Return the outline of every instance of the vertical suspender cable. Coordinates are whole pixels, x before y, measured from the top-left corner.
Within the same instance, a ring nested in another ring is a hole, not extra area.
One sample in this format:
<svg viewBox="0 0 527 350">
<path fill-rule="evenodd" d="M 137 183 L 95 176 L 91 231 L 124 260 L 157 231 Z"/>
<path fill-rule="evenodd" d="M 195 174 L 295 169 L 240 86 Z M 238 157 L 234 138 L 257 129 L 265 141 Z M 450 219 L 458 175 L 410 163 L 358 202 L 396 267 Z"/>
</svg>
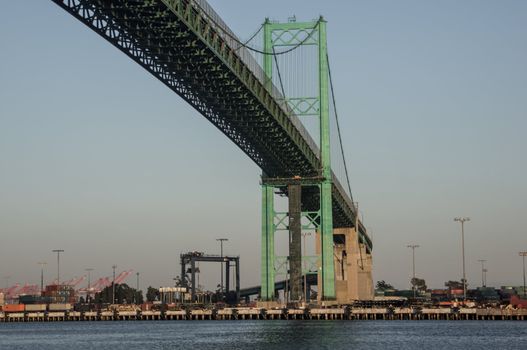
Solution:
<svg viewBox="0 0 527 350">
<path fill-rule="evenodd" d="M 353 198 L 352 196 L 350 183 L 348 171 L 346 160 L 343 148 L 343 146 L 340 129 L 339 121 L 337 112 L 335 99 L 334 90 L 332 78 L 328 55 L 327 55 L 328 69 L 330 84 L 330 86 L 333 104 L 336 121 L 336 123 L 342 158 L 344 163 L 344 167 L 349 195 L 351 199 L 352 203 L 353 202 Z M 358 213 L 355 214 L 358 216 Z"/>
</svg>

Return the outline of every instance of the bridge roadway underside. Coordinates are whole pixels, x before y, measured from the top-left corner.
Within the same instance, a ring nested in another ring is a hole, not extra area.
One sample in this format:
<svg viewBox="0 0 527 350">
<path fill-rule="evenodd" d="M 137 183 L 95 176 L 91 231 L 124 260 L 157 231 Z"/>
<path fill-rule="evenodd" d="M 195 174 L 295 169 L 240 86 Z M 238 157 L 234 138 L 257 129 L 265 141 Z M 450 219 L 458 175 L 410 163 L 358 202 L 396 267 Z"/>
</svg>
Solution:
<svg viewBox="0 0 527 350">
<path fill-rule="evenodd" d="M 52 0 L 131 58 L 189 103 L 237 145 L 259 166 L 268 177 L 291 178 L 295 176 L 306 177 L 320 177 L 321 164 L 318 150 L 309 136 L 305 134 L 289 115 L 286 107 L 265 88 L 261 77 L 257 77 L 260 67 L 253 66 L 247 56 L 247 52 L 235 47 L 220 24 L 195 3 L 184 0 Z M 356 213 L 349 197 L 333 175 L 333 217 L 334 227 L 353 227 Z M 319 192 L 306 188 L 302 194 L 302 211 L 316 211 L 319 207 Z M 372 245 L 361 223 L 359 228 L 360 238 L 370 250 Z"/>
</svg>

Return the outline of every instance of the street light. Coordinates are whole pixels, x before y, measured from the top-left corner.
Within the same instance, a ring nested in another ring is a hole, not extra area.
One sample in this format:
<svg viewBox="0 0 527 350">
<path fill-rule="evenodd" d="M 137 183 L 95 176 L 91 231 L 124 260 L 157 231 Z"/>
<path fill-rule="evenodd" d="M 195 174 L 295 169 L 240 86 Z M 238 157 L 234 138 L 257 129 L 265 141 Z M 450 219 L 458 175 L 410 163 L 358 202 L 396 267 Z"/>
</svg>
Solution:
<svg viewBox="0 0 527 350">
<path fill-rule="evenodd" d="M 57 253 L 57 286 L 61 285 L 60 284 L 60 253 L 64 252 L 64 250 L 62 249 L 56 249 L 51 251 Z"/>
<path fill-rule="evenodd" d="M 519 251 L 519 256 L 521 256 L 523 260 L 523 293 L 525 299 L 527 297 L 526 284 L 526 271 L 525 262 L 525 258 L 527 255 L 527 251 L 521 251 L 520 253 Z"/>
<path fill-rule="evenodd" d="M 407 248 L 411 248 L 412 250 L 412 264 L 413 272 L 412 276 L 413 276 L 411 285 L 412 283 L 413 294 L 414 298 L 416 297 L 415 278 L 416 278 L 415 269 L 415 249 L 421 247 L 418 245 L 407 245 Z"/>
<path fill-rule="evenodd" d="M 460 222 L 461 224 L 462 244 L 462 258 L 463 278 L 463 297 L 465 302 L 466 300 L 466 294 L 467 290 L 466 285 L 466 281 L 465 262 L 465 258 L 464 237 L 464 223 L 471 220 L 467 217 L 457 217 L 453 219 L 456 222 Z"/>
<path fill-rule="evenodd" d="M 41 292 L 41 294 L 44 289 L 44 285 L 43 287 L 44 281 L 43 283 L 44 275 L 44 266 L 48 264 L 45 262 L 38 262 L 37 264 L 41 266 L 41 275 L 40 282 L 41 289 L 40 287 Z"/>
<path fill-rule="evenodd" d="M 224 290 L 223 285 L 223 261 L 221 261 L 220 264 L 220 274 L 221 278 L 220 285 L 220 292 L 223 299 L 223 294 Z M 223 242 L 229 240 L 226 238 L 218 238 L 215 240 L 220 242 L 220 257 L 223 258 Z"/>
<path fill-rule="evenodd" d="M 306 238 L 307 236 L 311 236 L 311 232 L 303 232 L 301 234 L 303 238 L 303 254 L 304 258 L 303 259 L 303 263 L 304 273 L 303 271 L 304 279 L 304 300 L 307 304 L 307 275 L 306 256 L 306 251 L 307 253 L 306 246 Z"/>
<path fill-rule="evenodd" d="M 487 260 L 481 259 L 477 261 L 481 263 L 482 282 L 482 287 L 484 287 L 486 286 L 485 275 L 486 270 L 484 266 L 484 265 Z"/>
<path fill-rule="evenodd" d="M 84 270 L 88 272 L 88 280 L 87 295 L 87 299 L 91 298 L 90 297 L 91 281 L 91 271 L 95 270 L 92 268 L 87 268 Z"/>
<path fill-rule="evenodd" d="M 117 267 L 117 265 L 112 265 L 113 273 L 112 290 L 112 303 L 110 304 L 114 304 L 115 302 L 115 270 Z"/>
</svg>

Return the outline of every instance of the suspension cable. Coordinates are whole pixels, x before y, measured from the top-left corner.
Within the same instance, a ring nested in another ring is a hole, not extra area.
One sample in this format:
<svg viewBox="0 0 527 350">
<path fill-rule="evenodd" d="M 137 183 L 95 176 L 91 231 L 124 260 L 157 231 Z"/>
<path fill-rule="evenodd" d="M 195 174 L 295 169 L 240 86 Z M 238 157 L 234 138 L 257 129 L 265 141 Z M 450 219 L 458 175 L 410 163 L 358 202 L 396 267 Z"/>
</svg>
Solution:
<svg viewBox="0 0 527 350">
<path fill-rule="evenodd" d="M 263 25 L 260 25 L 260 26 L 256 32 L 248 39 L 241 45 L 240 45 L 234 50 L 237 51 L 243 47 L 247 47 L 247 44 L 253 40 L 261 31 L 263 29 Z"/>
<path fill-rule="evenodd" d="M 353 199 L 352 195 L 350 182 L 348 170 L 342 140 L 340 128 L 338 115 L 336 105 L 336 101 L 334 91 L 333 83 L 329 61 L 329 57 L 326 52 L 326 57 L 328 64 L 328 69 L 330 84 L 331 93 L 335 116 L 338 135 L 341 152 L 342 158 L 343 160 L 346 179 L 348 189 L 351 200 L 353 203 Z"/>
<path fill-rule="evenodd" d="M 281 75 L 280 70 L 277 59 L 277 57 L 278 56 L 274 55 L 275 64 L 276 66 L 279 79 L 280 85 L 282 92 L 283 97 L 284 95 L 284 100 L 286 95 L 285 92 L 284 87 Z M 274 45 L 272 48 L 272 49 L 274 53 Z"/>
<path fill-rule="evenodd" d="M 310 32 L 304 39 L 294 46 L 289 49 L 279 52 L 274 52 L 274 53 L 262 51 L 247 45 L 241 41 L 234 35 L 230 33 L 225 29 L 209 14 L 207 12 L 197 1 L 191 1 L 201 12 L 203 14 L 215 25 L 217 29 L 220 29 L 223 33 L 236 42 L 241 46 L 235 50 L 237 50 L 241 47 L 246 48 L 254 52 L 259 53 L 265 55 L 275 55 L 273 56 L 285 54 L 295 50 L 302 45 L 309 39 L 310 39 L 317 29 L 320 22 L 320 18 Z M 263 27 L 263 25 L 260 26 Z"/>
</svg>

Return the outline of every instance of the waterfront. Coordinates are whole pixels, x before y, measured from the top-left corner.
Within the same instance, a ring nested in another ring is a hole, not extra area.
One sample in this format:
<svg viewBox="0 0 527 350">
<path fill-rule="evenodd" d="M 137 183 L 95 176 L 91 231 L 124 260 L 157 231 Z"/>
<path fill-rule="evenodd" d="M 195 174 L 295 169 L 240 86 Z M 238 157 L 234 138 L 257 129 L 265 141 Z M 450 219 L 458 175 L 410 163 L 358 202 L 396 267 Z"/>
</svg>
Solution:
<svg viewBox="0 0 527 350">
<path fill-rule="evenodd" d="M 233 349 L 375 349 L 383 348 L 400 349 L 450 349 L 454 348 L 475 349 L 525 349 L 527 345 L 527 325 L 522 322 L 509 321 L 491 322 L 463 321 L 459 322 L 445 321 L 401 321 L 397 322 L 383 321 L 352 322 L 332 321 L 212 321 L 154 322 L 135 321 L 131 322 L 112 322 L 24 323 L 1 324 L 0 329 L 0 349 L 68 349 L 73 346 L 77 349 L 111 348 L 116 349 L 212 349 L 222 348 Z"/>
</svg>

